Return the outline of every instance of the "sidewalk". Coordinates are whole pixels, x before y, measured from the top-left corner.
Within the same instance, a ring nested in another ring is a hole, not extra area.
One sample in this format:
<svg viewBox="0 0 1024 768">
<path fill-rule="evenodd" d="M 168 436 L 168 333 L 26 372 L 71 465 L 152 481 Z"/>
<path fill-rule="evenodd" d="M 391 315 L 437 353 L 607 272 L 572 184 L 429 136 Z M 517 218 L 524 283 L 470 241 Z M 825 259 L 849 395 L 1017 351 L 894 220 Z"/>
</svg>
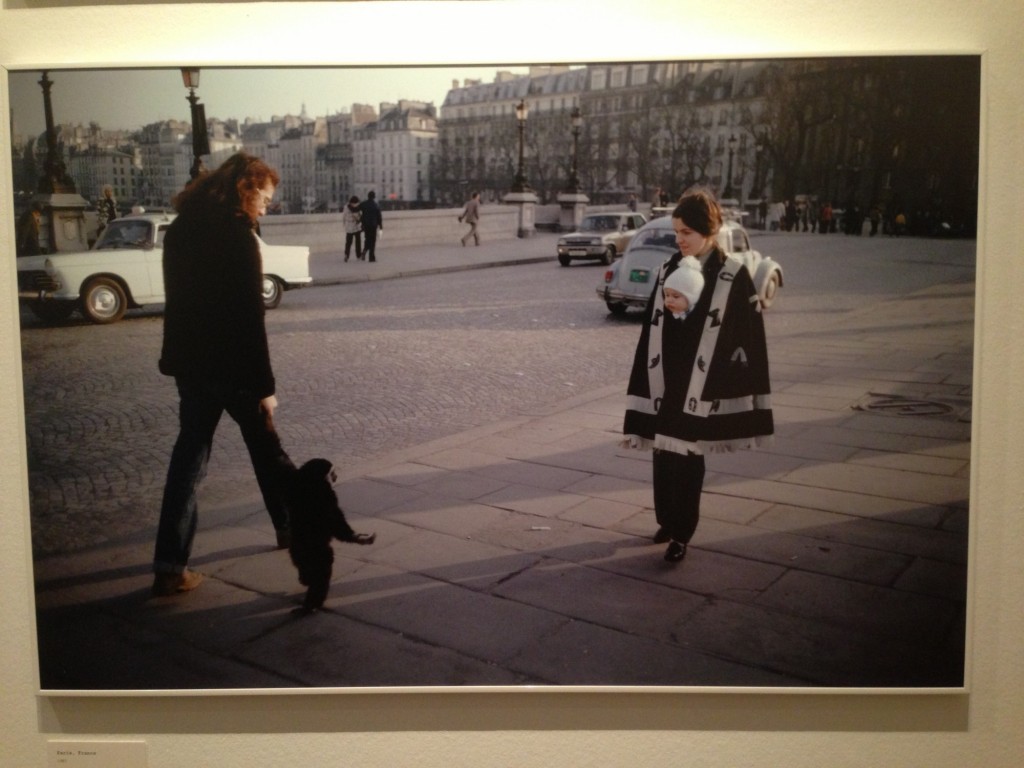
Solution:
<svg viewBox="0 0 1024 768">
<path fill-rule="evenodd" d="M 377 242 L 377 262 L 358 261 L 353 253 L 348 263 L 344 261 L 343 238 L 336 252 L 313 255 L 310 260 L 310 273 L 314 279 L 314 285 L 328 285 L 398 278 L 416 274 L 431 274 L 556 260 L 556 244 L 560 234 L 539 232 L 534 237 L 521 239 L 513 238 L 485 242 L 480 246 L 461 246 L 457 238 L 449 245 L 429 244 L 419 248 L 409 247 L 388 248 L 386 233 Z"/>
<path fill-rule="evenodd" d="M 577 396 L 547 410 L 522 415 L 347 468 L 336 489 L 355 528 L 378 533 L 372 548 L 335 544 L 335 578 L 325 610 L 313 616 L 292 615 L 303 593 L 286 552 L 272 550 L 273 537 L 258 497 L 233 499 L 230 505 L 252 513 L 223 516 L 240 522 L 199 529 L 192 565 L 208 577 L 196 591 L 173 598 L 151 599 L 150 537 L 37 563 L 38 627 L 45 689 L 186 689 L 553 685 L 959 687 L 964 654 L 974 286 L 943 286 L 863 308 L 772 345 L 772 370 L 777 439 L 771 450 L 709 457 L 701 523 L 686 560 L 675 567 L 662 561 L 663 545 L 655 545 L 649 455 L 618 449 L 625 384 Z M 420 272 L 554 258 L 554 234 L 475 247 L 390 250 L 381 242 L 376 265 L 317 256 L 311 268 L 317 283 L 383 279 Z M 218 519 L 207 504 L 204 520 Z"/>
</svg>

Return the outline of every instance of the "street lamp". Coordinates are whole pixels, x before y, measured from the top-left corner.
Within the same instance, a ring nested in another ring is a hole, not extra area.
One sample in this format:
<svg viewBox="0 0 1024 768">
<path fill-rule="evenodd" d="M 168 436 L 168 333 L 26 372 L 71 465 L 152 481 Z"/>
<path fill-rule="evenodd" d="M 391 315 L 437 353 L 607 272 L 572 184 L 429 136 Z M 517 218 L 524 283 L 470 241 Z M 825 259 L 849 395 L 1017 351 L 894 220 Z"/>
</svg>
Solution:
<svg viewBox="0 0 1024 768">
<path fill-rule="evenodd" d="M 736 148 L 738 144 L 738 140 L 733 133 L 727 142 L 728 148 L 728 161 L 727 180 L 723 195 L 727 199 L 734 197 L 733 180 L 732 176 L 733 172 L 733 159 Z"/>
<path fill-rule="evenodd" d="M 518 170 L 512 186 L 511 191 L 519 193 L 531 191 L 526 179 L 524 168 L 524 140 L 525 126 L 528 115 L 529 108 L 524 99 L 515 107 L 515 112 L 518 123 L 518 137 L 519 141 L 518 154 Z"/>
<path fill-rule="evenodd" d="M 765 132 L 758 132 L 756 139 L 755 150 L 756 162 L 754 187 L 754 191 L 761 199 L 765 199 L 765 167 L 767 160 L 768 139 Z"/>
<path fill-rule="evenodd" d="M 571 193 L 578 193 L 580 188 L 580 184 L 578 176 L 578 140 L 580 133 L 583 120 L 581 112 L 578 106 L 575 106 L 570 115 L 573 141 L 572 148 L 570 171 L 567 188 L 567 191 Z"/>
<path fill-rule="evenodd" d="M 201 157 L 210 153 L 205 118 L 205 107 L 201 104 L 195 94 L 195 89 L 199 87 L 200 70 L 197 66 L 187 68 L 180 68 L 184 85 L 189 91 L 187 99 L 190 104 L 192 133 L 192 146 L 193 160 L 190 170 L 190 179 L 195 180 L 204 169 L 202 164 Z"/>
<path fill-rule="evenodd" d="M 76 189 L 73 181 L 67 173 L 62 157 L 62 153 L 58 147 L 52 107 L 51 92 L 53 81 L 48 78 L 48 71 L 43 71 L 39 83 L 43 93 L 47 152 L 44 167 L 44 173 L 38 184 L 38 191 L 42 193 L 75 193 Z"/>
</svg>

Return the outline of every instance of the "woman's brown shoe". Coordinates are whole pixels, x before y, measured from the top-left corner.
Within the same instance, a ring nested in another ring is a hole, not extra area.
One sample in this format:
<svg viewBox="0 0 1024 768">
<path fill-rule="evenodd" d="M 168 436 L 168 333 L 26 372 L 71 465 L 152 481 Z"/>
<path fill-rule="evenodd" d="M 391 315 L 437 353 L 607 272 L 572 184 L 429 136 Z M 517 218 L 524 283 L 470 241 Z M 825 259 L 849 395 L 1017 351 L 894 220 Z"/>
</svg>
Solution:
<svg viewBox="0 0 1024 768">
<path fill-rule="evenodd" d="M 172 595 L 193 590 L 203 581 L 203 574 L 186 569 L 180 573 L 156 573 L 152 588 L 152 594 L 159 597 Z"/>
</svg>

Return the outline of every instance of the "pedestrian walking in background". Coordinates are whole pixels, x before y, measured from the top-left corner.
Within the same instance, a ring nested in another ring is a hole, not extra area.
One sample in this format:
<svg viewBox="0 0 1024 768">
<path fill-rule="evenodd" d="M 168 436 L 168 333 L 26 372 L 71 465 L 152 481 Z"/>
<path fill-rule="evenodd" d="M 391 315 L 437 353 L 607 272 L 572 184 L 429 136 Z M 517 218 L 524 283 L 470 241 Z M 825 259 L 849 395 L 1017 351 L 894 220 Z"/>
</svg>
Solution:
<svg viewBox="0 0 1024 768">
<path fill-rule="evenodd" d="M 832 226 L 833 218 L 833 209 L 831 203 L 827 201 L 821 205 L 819 213 L 820 222 L 819 225 L 819 232 L 822 234 L 828 234 Z"/>
<path fill-rule="evenodd" d="M 359 205 L 359 198 L 353 194 L 343 210 L 342 220 L 345 231 L 344 262 L 349 261 L 351 248 L 354 241 L 357 259 L 363 259 L 361 248 L 362 244 L 362 234 L 361 215 Z"/>
<path fill-rule="evenodd" d="M 375 199 L 375 191 L 371 190 L 367 195 L 367 199 L 359 204 L 361 224 L 364 237 L 364 244 L 363 257 L 370 262 L 375 262 L 375 249 L 378 230 L 382 231 L 382 213 Z"/>
<path fill-rule="evenodd" d="M 476 246 L 480 246 L 480 238 L 478 233 L 479 211 L 480 204 L 479 199 L 479 192 L 473 191 L 469 200 L 468 200 L 462 213 L 458 218 L 459 222 L 464 222 L 470 224 L 470 229 L 461 239 L 462 247 L 466 246 L 468 240 L 472 237 Z"/>
<path fill-rule="evenodd" d="M 43 253 L 40 240 L 41 230 L 41 204 L 36 202 L 20 217 L 17 226 L 16 256 L 23 256 L 39 255 Z"/>
<path fill-rule="evenodd" d="M 637 212 L 638 202 L 637 197 L 635 193 L 631 193 L 628 199 L 627 206 L 631 212 Z"/>
<path fill-rule="evenodd" d="M 728 256 L 716 245 L 716 236 L 722 224 L 722 211 L 717 201 L 707 192 L 701 190 L 685 193 L 671 214 L 679 250 L 662 265 L 648 305 L 631 372 L 623 430 L 629 447 L 653 449 L 653 491 L 658 530 L 653 541 L 669 544 L 663 558 L 672 563 L 682 561 L 697 526 L 705 471 L 705 453 L 754 447 L 767 442 L 773 433 L 767 349 L 761 308 L 751 276 L 741 260 Z M 683 316 L 670 305 L 669 290 L 686 256 L 698 260 L 705 283 L 694 306 Z"/>
<path fill-rule="evenodd" d="M 877 235 L 882 219 L 882 212 L 879 206 L 875 204 L 872 208 L 869 214 L 870 224 L 870 236 L 873 237 Z"/>
<path fill-rule="evenodd" d="M 898 237 L 905 234 L 907 226 L 907 217 L 901 209 L 896 215 L 894 219 L 893 234 Z"/>
<path fill-rule="evenodd" d="M 187 568 L 198 520 L 197 489 L 206 472 L 216 427 L 225 410 L 238 423 L 249 452 L 258 484 L 275 529 L 278 548 L 288 547 L 289 529 L 284 487 L 294 466 L 283 449 L 272 419 L 277 402 L 264 319 L 261 254 L 253 228 L 273 197 L 279 174 L 259 159 L 239 152 L 213 172 L 198 177 L 173 201 L 179 214 L 168 228 L 163 245 L 163 267 L 166 297 L 160 372 L 174 377 L 179 395 L 179 433 L 171 455 L 161 509 L 155 549 L 153 595 L 164 596 L 194 589 L 203 576 Z"/>
</svg>

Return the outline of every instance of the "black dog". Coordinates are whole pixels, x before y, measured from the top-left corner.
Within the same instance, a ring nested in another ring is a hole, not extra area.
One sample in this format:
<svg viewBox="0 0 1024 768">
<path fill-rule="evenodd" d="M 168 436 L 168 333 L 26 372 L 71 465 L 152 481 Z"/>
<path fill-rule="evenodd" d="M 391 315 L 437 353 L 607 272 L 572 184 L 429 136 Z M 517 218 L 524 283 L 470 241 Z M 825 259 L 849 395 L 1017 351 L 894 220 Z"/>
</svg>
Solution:
<svg viewBox="0 0 1024 768">
<path fill-rule="evenodd" d="M 312 613 L 322 607 L 328 593 L 334 558 L 331 542 L 333 538 L 346 542 L 368 545 L 375 541 L 375 534 L 356 533 L 349 525 L 332 486 L 338 477 L 330 461 L 318 457 L 307 462 L 293 474 L 289 489 L 289 504 L 291 541 L 289 548 L 291 559 L 298 570 L 300 583 L 308 587 L 301 612 Z"/>
</svg>

